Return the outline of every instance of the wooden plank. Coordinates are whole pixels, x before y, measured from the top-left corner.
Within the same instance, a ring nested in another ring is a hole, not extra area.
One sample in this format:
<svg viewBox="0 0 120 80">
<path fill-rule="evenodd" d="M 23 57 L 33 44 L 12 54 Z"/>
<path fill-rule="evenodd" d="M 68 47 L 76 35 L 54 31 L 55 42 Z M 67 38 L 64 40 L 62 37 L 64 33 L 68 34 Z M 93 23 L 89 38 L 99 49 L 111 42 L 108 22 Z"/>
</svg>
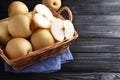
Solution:
<svg viewBox="0 0 120 80">
<path fill-rule="evenodd" d="M 118 4 L 113 4 L 115 3 L 111 4 L 107 5 L 109 4 L 91 4 L 93 5 L 89 4 L 83 4 L 78 7 L 72 7 L 71 9 L 74 15 L 76 14 L 79 15 L 91 15 L 96 14 L 94 15 L 98 14 L 107 15 L 105 14 L 109 15 L 107 14 L 111 15 L 115 14 L 114 15 L 120 14 L 120 9 L 119 11 L 120 7 L 120 3 Z M 101 8 L 101 6 L 102 6 L 102 7 Z"/>
<path fill-rule="evenodd" d="M 80 0 L 72 1 L 72 0 L 68 2 L 69 1 L 65 0 L 63 1 L 63 5 L 65 5 L 69 6 L 75 16 L 76 14 L 79 15 L 77 14 L 81 15 L 85 15 L 96 14 L 120 14 L 120 1 L 118 0 Z"/>
<path fill-rule="evenodd" d="M 63 80 L 119 80 L 120 78 L 120 77 L 119 73 L 115 73 L 105 72 L 86 72 L 82 73 L 82 72 L 77 73 L 73 72 L 69 73 L 70 72 L 60 72 L 60 74 L 59 72 L 57 76 L 60 76 L 67 79 L 60 79 Z"/>
<path fill-rule="evenodd" d="M 62 1 L 62 3 L 63 7 L 64 5 L 68 5 L 72 7 L 73 6 L 77 6 L 83 4 L 102 4 L 100 5 L 105 4 L 116 4 L 120 3 L 120 1 L 118 0 L 78 0 L 74 1 L 70 0 L 71 1 L 66 0 Z M 101 7 L 102 7 L 102 6 L 101 5 Z"/>
<path fill-rule="evenodd" d="M 120 67 L 120 61 L 119 63 L 120 59 L 120 53 L 73 53 L 74 57 L 74 61 L 66 64 L 64 64 L 62 69 L 66 71 L 73 71 L 77 72 L 84 71 L 104 71 L 108 72 L 106 71 L 120 72 L 120 68 L 119 65 Z M 71 65 L 73 66 L 70 66 Z"/>
<path fill-rule="evenodd" d="M 73 43 L 72 44 L 70 47 L 71 51 L 74 52 L 90 52 L 88 53 L 93 52 L 120 52 L 120 39 L 112 39 L 98 38 L 79 38 Z"/>
<path fill-rule="evenodd" d="M 107 26 L 105 25 L 110 26 L 114 26 L 112 25 L 117 26 L 118 25 L 119 27 L 120 23 L 120 15 L 74 15 L 73 19 L 73 23 L 78 26 L 75 26 L 79 28 L 80 24 L 82 26 L 88 25 L 92 26 L 90 25 L 94 26 L 92 25 L 97 26 Z"/>
<path fill-rule="evenodd" d="M 120 36 L 120 15 L 75 15 L 74 18 L 73 23 L 75 27 L 75 28 L 79 34 L 80 37 L 99 37 L 114 38 L 119 38 Z"/>
<path fill-rule="evenodd" d="M 120 26 L 96 26 L 92 25 L 94 26 L 90 25 L 86 25 L 84 26 L 75 26 L 80 38 L 87 37 L 101 38 L 120 38 Z"/>
<path fill-rule="evenodd" d="M 119 80 L 120 78 L 120 77 L 119 73 L 115 73 L 105 72 L 84 72 L 86 73 L 78 72 L 80 73 L 72 72 L 59 72 L 55 73 L 51 73 L 49 74 L 45 73 L 47 74 L 33 73 L 35 74 L 30 73 L 18 74 L 4 73 L 6 74 L 0 74 L 1 76 L 0 75 L 0 80 L 10 80 L 10 79 L 14 80 L 18 79 L 16 80 L 102 80 L 100 79 L 105 80 L 117 80 L 115 79 Z"/>
<path fill-rule="evenodd" d="M 56 79 L 58 76 L 58 80 L 61 76 L 61 79 L 59 80 L 99 80 L 101 75 L 102 77 L 103 75 L 103 74 L 92 72 L 91 73 L 89 72 L 84 73 L 78 72 L 80 73 L 70 72 L 61 72 L 57 73 L 56 77 L 57 75 Z M 98 78 L 98 76 L 99 76 L 99 77 Z"/>
</svg>

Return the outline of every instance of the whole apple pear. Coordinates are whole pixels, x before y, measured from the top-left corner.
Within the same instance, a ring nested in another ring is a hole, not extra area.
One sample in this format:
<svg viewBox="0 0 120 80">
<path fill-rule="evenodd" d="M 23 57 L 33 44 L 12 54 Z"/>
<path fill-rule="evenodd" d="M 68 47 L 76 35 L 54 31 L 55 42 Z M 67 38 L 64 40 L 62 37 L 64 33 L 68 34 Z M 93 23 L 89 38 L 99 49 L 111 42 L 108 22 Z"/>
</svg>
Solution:
<svg viewBox="0 0 120 80">
<path fill-rule="evenodd" d="M 30 52 L 32 51 L 32 47 L 31 43 L 27 40 L 23 38 L 14 38 L 10 40 L 7 44 L 5 49 L 7 57 L 11 59 L 19 58 L 20 57 L 26 55 Z"/>
<path fill-rule="evenodd" d="M 12 38 L 9 33 L 8 30 L 8 22 L 10 21 L 2 21 L 4 22 L 0 22 L 0 43 L 5 44 Z"/>
<path fill-rule="evenodd" d="M 30 36 L 32 32 L 30 25 L 31 24 L 31 20 L 28 16 L 23 14 L 18 14 L 20 15 L 16 15 L 12 17 L 11 16 L 8 26 L 8 30 L 10 34 L 14 37 L 19 37 L 26 38 Z"/>
<path fill-rule="evenodd" d="M 55 42 L 54 39 L 51 34 L 49 30 L 45 29 L 38 29 L 34 32 L 33 33 L 30 40 L 31 40 L 32 45 L 34 50 L 35 50 L 46 47 L 54 43 Z"/>
<path fill-rule="evenodd" d="M 42 0 L 42 3 L 48 7 L 56 11 L 61 7 L 61 0 Z"/>
<path fill-rule="evenodd" d="M 8 8 L 8 15 L 9 17 L 14 16 L 18 14 L 25 14 L 29 12 L 29 10 L 25 3 L 24 3 L 20 1 L 15 1 L 11 3 Z"/>
</svg>

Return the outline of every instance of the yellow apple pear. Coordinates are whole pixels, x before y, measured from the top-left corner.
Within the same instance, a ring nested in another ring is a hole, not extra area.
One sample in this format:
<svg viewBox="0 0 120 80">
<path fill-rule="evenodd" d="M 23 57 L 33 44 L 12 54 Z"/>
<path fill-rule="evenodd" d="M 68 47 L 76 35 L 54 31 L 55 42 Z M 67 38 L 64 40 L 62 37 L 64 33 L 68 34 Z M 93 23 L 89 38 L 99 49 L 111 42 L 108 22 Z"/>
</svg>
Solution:
<svg viewBox="0 0 120 80">
<path fill-rule="evenodd" d="M 30 54 L 28 53 L 32 51 L 32 47 L 31 43 L 27 40 L 23 38 L 14 38 L 10 40 L 7 44 L 5 49 L 7 57 L 11 59 L 13 59 L 21 57 L 25 55 L 26 55 Z"/>
<path fill-rule="evenodd" d="M 49 30 L 45 29 L 38 29 L 34 32 L 33 33 L 31 37 L 31 42 L 34 50 L 35 50 L 46 47 L 54 43 L 55 42 L 54 39 L 51 34 Z"/>
<path fill-rule="evenodd" d="M 0 43 L 5 44 L 12 38 L 9 33 L 8 30 L 8 22 L 10 21 L 2 21 L 4 22 L 0 22 Z"/>
<path fill-rule="evenodd" d="M 25 14 L 29 12 L 29 10 L 25 3 L 24 3 L 20 1 L 15 1 L 11 3 L 8 8 L 8 15 L 9 17 L 14 16 L 18 14 Z"/>
<path fill-rule="evenodd" d="M 10 34 L 14 37 L 19 37 L 26 38 L 30 36 L 32 32 L 30 25 L 31 25 L 31 19 L 27 16 L 23 14 L 18 14 L 20 15 L 16 15 L 12 17 L 11 16 L 8 26 L 8 30 Z"/>
<path fill-rule="evenodd" d="M 61 7 L 61 0 L 42 0 L 42 3 L 52 9 L 56 11 Z"/>
</svg>

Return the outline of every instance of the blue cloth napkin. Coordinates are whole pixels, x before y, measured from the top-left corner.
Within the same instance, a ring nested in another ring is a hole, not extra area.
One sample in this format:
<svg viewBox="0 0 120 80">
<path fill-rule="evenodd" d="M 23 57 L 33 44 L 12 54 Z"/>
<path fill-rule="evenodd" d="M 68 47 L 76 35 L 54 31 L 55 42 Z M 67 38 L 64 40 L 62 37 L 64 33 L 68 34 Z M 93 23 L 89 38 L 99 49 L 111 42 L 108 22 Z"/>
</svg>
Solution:
<svg viewBox="0 0 120 80">
<path fill-rule="evenodd" d="M 5 62 L 4 68 L 5 66 L 5 72 L 10 72 L 21 73 L 32 72 L 47 73 L 55 72 L 61 69 L 61 64 L 68 62 L 73 60 L 73 57 L 70 50 L 68 48 L 68 51 L 67 49 L 65 53 L 64 53 L 51 58 L 38 62 L 37 63 L 30 66 L 19 71 L 12 70 L 14 69 L 12 68 Z"/>
</svg>

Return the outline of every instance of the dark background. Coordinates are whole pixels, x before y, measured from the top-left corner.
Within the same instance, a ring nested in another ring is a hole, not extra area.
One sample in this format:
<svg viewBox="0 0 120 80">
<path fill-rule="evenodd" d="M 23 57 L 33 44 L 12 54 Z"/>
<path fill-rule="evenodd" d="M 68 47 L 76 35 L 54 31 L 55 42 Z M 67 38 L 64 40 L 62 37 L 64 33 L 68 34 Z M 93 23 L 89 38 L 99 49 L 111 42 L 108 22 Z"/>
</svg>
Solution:
<svg viewBox="0 0 120 80">
<path fill-rule="evenodd" d="M 72 10 L 73 14 L 73 23 L 75 27 L 75 28 L 79 34 L 79 38 L 72 44 L 70 48 L 72 53 L 74 57 L 74 61 L 62 65 L 62 70 L 57 72 L 48 74 L 34 73 L 28 73 L 20 74 L 8 73 L 4 72 L 3 60 L 0 57 L 0 80 L 116 80 L 120 79 L 120 73 L 119 75 L 120 69 L 120 0 L 62 0 L 62 6 L 66 5 L 67 6 Z M 7 16 L 7 11 L 8 5 L 14 0 L 2 0 L 0 3 L 0 19 L 6 18 Z M 31 11 L 36 4 L 41 3 L 41 0 L 19 0 L 23 2 L 29 7 L 30 11 Z"/>
</svg>

